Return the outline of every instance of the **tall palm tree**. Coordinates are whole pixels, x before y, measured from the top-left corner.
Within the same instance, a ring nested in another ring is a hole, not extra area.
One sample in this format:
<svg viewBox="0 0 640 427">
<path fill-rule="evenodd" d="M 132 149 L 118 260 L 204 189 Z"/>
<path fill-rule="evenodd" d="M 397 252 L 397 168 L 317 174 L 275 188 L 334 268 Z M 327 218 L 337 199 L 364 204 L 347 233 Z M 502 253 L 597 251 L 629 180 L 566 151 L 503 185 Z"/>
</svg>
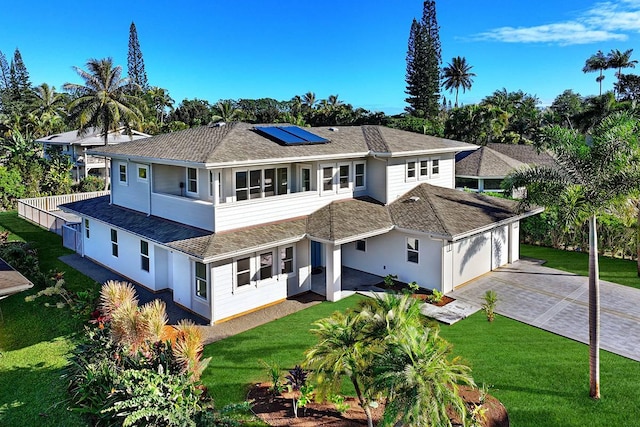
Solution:
<svg viewBox="0 0 640 427">
<path fill-rule="evenodd" d="M 397 425 L 398 419 L 402 425 L 433 427 L 452 426 L 448 410 L 453 410 L 464 421 L 467 412 L 464 401 L 458 392 L 458 385 L 475 386 L 469 367 L 460 363 L 458 358 L 449 359 L 451 347 L 448 343 L 439 337 L 437 329 L 420 329 L 411 327 L 392 338 L 393 342 L 375 361 L 373 387 L 388 397 L 382 425 Z"/>
<path fill-rule="evenodd" d="M 629 49 L 623 52 L 617 49 L 612 49 L 608 55 L 607 54 L 608 68 L 617 69 L 616 76 L 619 84 L 622 73 L 622 68 L 635 68 L 635 65 L 639 62 L 636 60 L 630 60 L 633 49 Z"/>
<path fill-rule="evenodd" d="M 162 126 L 164 123 L 164 119 L 167 114 L 166 111 L 167 107 L 171 111 L 173 110 L 173 106 L 175 101 L 170 97 L 169 93 L 166 89 L 155 86 L 150 88 L 148 92 L 148 96 L 150 97 L 151 103 L 156 113 L 156 118 Z"/>
<path fill-rule="evenodd" d="M 459 89 L 462 88 L 464 93 L 467 89 L 471 89 L 473 82 L 472 76 L 473 78 L 477 75 L 469 70 L 474 67 L 469 65 L 464 57 L 457 56 L 453 58 L 451 62 L 443 68 L 443 78 L 444 76 L 443 86 L 451 92 L 455 89 L 455 107 L 458 107 L 458 97 Z"/>
<path fill-rule="evenodd" d="M 329 95 L 328 99 L 327 97 L 327 102 L 330 107 L 333 108 L 340 107 L 338 106 L 344 105 L 344 102 L 338 99 L 338 95 L 337 94 L 335 95 Z"/>
<path fill-rule="evenodd" d="M 74 69 L 84 81 L 84 85 L 72 83 L 65 83 L 63 87 L 72 94 L 73 99 L 68 106 L 71 119 L 75 121 L 79 127 L 79 134 L 83 135 L 95 128 L 99 130 L 103 136 L 105 147 L 108 142 L 108 135 L 110 131 L 115 131 L 122 127 L 128 135 L 132 138 L 132 128 L 139 125 L 144 117 L 140 109 L 141 101 L 137 96 L 128 94 L 128 90 L 131 84 L 130 79 L 121 77 L 122 70 L 121 66 L 114 67 L 112 58 L 90 59 L 86 65 L 88 72 L 75 66 Z M 108 181 L 108 169 L 105 157 L 105 185 Z"/>
<path fill-rule="evenodd" d="M 302 104 L 309 109 L 312 109 L 317 101 L 315 93 L 310 91 L 310 92 L 305 93 L 302 98 Z"/>
<path fill-rule="evenodd" d="M 599 76 L 595 79 L 599 84 L 599 95 L 602 95 L 602 82 L 604 79 L 603 71 L 610 68 L 609 61 L 607 57 L 603 53 L 600 49 L 595 55 L 593 55 L 587 59 L 584 66 L 582 70 L 584 73 L 595 72 L 599 72 Z"/>
<path fill-rule="evenodd" d="M 39 115 L 46 114 L 61 116 L 66 116 L 64 95 L 55 91 L 55 87 L 49 86 L 46 82 L 34 88 L 35 99 L 34 108 L 32 112 Z"/>
<path fill-rule="evenodd" d="M 625 113 L 617 113 L 603 120 L 594 130 L 589 140 L 577 132 L 556 126 L 543 130 L 543 136 L 547 147 L 554 153 L 558 163 L 558 167 L 539 166 L 517 171 L 505 179 L 507 186 L 512 189 L 526 187 L 526 195 L 522 202 L 523 206 L 534 204 L 553 206 L 570 191 L 576 205 L 581 207 L 580 219 L 589 223 L 589 298 L 590 396 L 595 399 L 600 399 L 599 358 L 600 318 L 600 303 L 596 222 L 596 216 L 617 199 L 631 194 L 638 190 L 640 179 L 640 150 L 638 146 L 638 134 L 640 130 L 640 121 Z"/>
</svg>

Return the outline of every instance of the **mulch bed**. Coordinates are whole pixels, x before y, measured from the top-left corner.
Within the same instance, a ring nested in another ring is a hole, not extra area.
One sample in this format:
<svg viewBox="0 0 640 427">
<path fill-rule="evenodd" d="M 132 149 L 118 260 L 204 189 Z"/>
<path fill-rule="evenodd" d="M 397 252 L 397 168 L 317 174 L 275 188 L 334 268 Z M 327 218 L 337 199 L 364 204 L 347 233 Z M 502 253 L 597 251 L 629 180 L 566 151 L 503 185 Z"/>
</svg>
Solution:
<svg viewBox="0 0 640 427">
<path fill-rule="evenodd" d="M 385 282 L 381 282 L 374 286 L 384 289 L 391 290 L 400 293 L 409 291 L 412 293 L 412 297 L 432 304 L 440 307 L 448 304 L 456 299 L 443 295 L 439 302 L 430 302 L 429 297 L 433 294 L 432 290 L 421 287 L 414 291 L 410 290 L 408 284 L 400 281 L 394 280 L 394 284 L 391 286 L 387 285 Z"/>
<path fill-rule="evenodd" d="M 340 414 L 331 403 L 311 403 L 305 408 L 299 408 L 298 418 L 294 418 L 291 399 L 280 396 L 274 397 L 269 390 L 270 384 L 266 383 L 261 383 L 253 386 L 249 392 L 248 399 L 253 401 L 252 410 L 258 417 L 271 426 L 291 426 L 304 427 L 323 426 L 338 427 L 367 426 L 366 416 L 355 398 L 346 398 L 345 402 L 350 404 L 351 408 L 347 412 Z M 497 399 L 490 395 L 486 395 L 484 402 L 482 406 L 486 408 L 485 417 L 482 427 L 509 427 L 509 420 L 507 412 L 503 405 Z M 480 404 L 480 395 L 478 390 L 465 387 L 460 387 L 460 394 L 471 407 Z M 381 404 L 378 408 L 371 408 L 375 425 L 381 418 L 385 407 Z M 460 425 L 460 420 L 452 416 L 452 422 L 454 426 Z"/>
</svg>

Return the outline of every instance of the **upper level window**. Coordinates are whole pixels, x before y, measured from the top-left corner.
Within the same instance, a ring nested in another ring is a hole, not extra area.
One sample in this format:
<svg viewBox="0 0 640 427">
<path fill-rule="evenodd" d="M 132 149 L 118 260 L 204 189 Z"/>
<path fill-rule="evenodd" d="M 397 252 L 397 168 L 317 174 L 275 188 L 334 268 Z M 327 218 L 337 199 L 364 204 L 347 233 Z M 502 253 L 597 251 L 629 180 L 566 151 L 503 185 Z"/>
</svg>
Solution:
<svg viewBox="0 0 640 427">
<path fill-rule="evenodd" d="M 347 165 L 339 165 L 338 169 L 339 177 L 339 188 L 342 189 L 348 189 L 349 187 L 349 183 L 350 167 L 347 163 Z"/>
<path fill-rule="evenodd" d="M 277 168 L 261 169 L 245 171 L 235 171 L 235 187 L 236 201 L 266 197 L 288 193 L 288 168 Z"/>
<path fill-rule="evenodd" d="M 187 168 L 187 191 L 191 193 L 196 193 L 198 192 L 198 188 L 197 169 L 193 168 Z"/>
<path fill-rule="evenodd" d="M 300 191 L 310 191 L 311 189 L 311 169 L 307 167 L 304 167 L 300 169 Z"/>
<path fill-rule="evenodd" d="M 195 264 L 194 278 L 195 282 L 195 294 L 199 297 L 205 299 L 207 298 L 207 276 L 206 265 L 202 263 L 196 261 Z"/>
<path fill-rule="evenodd" d="M 440 173 L 440 168 L 439 159 L 432 159 L 431 161 L 432 165 L 431 170 L 431 174 L 432 176 L 437 175 Z"/>
<path fill-rule="evenodd" d="M 414 263 L 419 263 L 419 241 L 417 238 L 407 237 L 407 261 Z"/>
<path fill-rule="evenodd" d="M 412 160 L 413 161 L 407 161 L 406 166 L 406 176 L 407 180 L 415 180 L 416 176 L 416 161 Z"/>
<path fill-rule="evenodd" d="M 428 178 L 429 174 L 429 160 L 425 159 L 419 161 L 419 175 L 420 179 L 424 179 Z"/>
<path fill-rule="evenodd" d="M 333 168 L 334 167 L 331 166 L 327 167 L 323 167 L 322 170 L 322 183 L 323 187 L 322 188 L 323 192 L 329 192 L 333 190 Z"/>
<path fill-rule="evenodd" d="M 119 163 L 119 181 L 122 185 L 127 183 L 127 164 L 125 163 Z"/>
<path fill-rule="evenodd" d="M 355 166 L 355 174 L 354 178 L 355 182 L 355 188 L 363 188 L 366 186 L 365 175 L 365 163 L 356 163 Z"/>
</svg>

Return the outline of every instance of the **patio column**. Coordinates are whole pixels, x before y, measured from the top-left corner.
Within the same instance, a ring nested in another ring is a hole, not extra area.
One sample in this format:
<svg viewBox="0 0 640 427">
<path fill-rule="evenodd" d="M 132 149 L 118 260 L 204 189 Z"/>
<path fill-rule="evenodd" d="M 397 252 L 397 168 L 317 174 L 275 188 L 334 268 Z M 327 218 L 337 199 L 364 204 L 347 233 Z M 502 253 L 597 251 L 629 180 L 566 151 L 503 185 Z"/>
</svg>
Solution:
<svg viewBox="0 0 640 427">
<path fill-rule="evenodd" d="M 341 299 L 341 245 L 333 245 L 328 243 L 324 245 L 325 251 L 325 258 L 326 264 L 325 268 L 326 280 L 326 299 L 329 301 L 337 301 Z"/>
</svg>

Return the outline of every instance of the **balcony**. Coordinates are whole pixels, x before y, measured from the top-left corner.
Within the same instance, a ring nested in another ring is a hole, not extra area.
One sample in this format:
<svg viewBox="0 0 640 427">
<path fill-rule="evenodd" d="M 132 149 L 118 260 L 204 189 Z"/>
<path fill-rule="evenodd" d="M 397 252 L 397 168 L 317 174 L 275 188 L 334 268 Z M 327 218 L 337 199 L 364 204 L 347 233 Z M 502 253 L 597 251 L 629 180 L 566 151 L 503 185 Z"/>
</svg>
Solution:
<svg viewBox="0 0 640 427">
<path fill-rule="evenodd" d="M 163 193 L 151 192 L 151 214 L 198 228 L 214 231 L 214 216 L 213 203 L 208 201 L 186 197 Z"/>
</svg>

